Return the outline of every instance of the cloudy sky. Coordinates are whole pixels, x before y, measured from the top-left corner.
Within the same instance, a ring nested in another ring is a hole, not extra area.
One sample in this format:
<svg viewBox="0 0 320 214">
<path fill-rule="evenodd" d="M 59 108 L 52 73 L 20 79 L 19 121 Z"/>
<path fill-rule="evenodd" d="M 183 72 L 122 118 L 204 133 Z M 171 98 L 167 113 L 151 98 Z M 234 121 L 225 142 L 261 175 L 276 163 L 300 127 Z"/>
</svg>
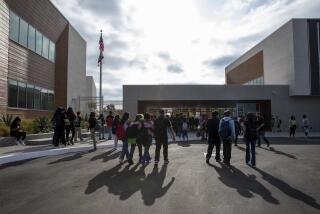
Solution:
<svg viewBox="0 0 320 214">
<path fill-rule="evenodd" d="M 224 84 L 224 68 L 236 58 L 292 18 L 320 18 L 320 0 L 51 0 L 56 6 L 87 41 L 87 75 L 93 75 L 98 89 L 99 85 L 99 69 L 97 65 L 99 32 L 102 28 L 105 45 L 105 57 L 103 65 L 103 94 L 105 99 L 122 100 L 122 84 Z"/>
</svg>

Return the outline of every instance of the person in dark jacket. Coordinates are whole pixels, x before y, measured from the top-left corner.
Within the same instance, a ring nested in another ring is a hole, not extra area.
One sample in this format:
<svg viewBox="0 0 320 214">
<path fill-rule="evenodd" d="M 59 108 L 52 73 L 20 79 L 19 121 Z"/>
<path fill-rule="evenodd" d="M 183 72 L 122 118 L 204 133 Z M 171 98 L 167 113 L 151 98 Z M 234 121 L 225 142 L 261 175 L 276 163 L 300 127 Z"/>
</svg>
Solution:
<svg viewBox="0 0 320 214">
<path fill-rule="evenodd" d="M 248 113 L 246 119 L 244 123 L 244 139 L 246 143 L 246 161 L 247 165 L 250 161 L 253 167 L 255 167 L 256 163 L 255 146 L 257 138 L 257 127 L 256 118 L 254 114 L 255 113 Z"/>
<path fill-rule="evenodd" d="M 51 120 L 53 127 L 54 131 L 53 140 L 53 144 L 55 147 L 59 146 L 59 143 L 61 143 L 64 145 L 66 145 L 65 136 L 65 130 L 65 112 L 63 108 L 59 107 L 58 107 L 55 112 L 53 117 Z"/>
<path fill-rule="evenodd" d="M 114 149 L 117 149 L 118 145 L 118 139 L 116 133 L 117 128 L 120 124 L 120 116 L 118 115 L 116 115 L 113 121 L 112 127 L 112 131 L 114 142 Z"/>
<path fill-rule="evenodd" d="M 16 117 L 13 121 L 10 126 L 10 136 L 15 137 L 16 139 L 16 144 L 19 145 L 25 145 L 24 141 L 26 136 L 26 132 L 24 130 L 23 132 L 23 127 L 21 125 L 21 119 L 18 117 Z"/>
<path fill-rule="evenodd" d="M 208 146 L 206 158 L 206 161 L 209 165 L 209 161 L 212 155 L 213 149 L 215 145 L 216 148 L 216 153 L 215 157 L 216 161 L 221 161 L 220 157 L 220 153 L 221 143 L 219 134 L 218 129 L 219 131 L 219 123 L 220 121 L 218 117 L 218 113 L 219 112 L 215 111 L 213 112 L 212 113 L 212 118 L 209 119 L 206 124 L 206 131 L 208 134 Z"/>
<path fill-rule="evenodd" d="M 72 108 L 73 107 L 69 107 L 67 110 L 66 114 L 68 123 L 67 121 L 65 128 L 66 128 L 66 141 L 69 146 L 71 144 L 74 145 L 73 139 L 74 141 L 75 131 L 74 122 L 76 118 L 76 116 Z M 71 138 L 69 141 L 69 136 L 71 130 Z"/>
<path fill-rule="evenodd" d="M 93 112 L 90 113 L 89 122 L 88 120 L 89 125 L 88 129 L 90 130 L 91 138 L 93 141 L 94 145 L 96 144 L 96 140 L 95 131 L 97 121 L 95 117 L 95 113 Z"/>
<path fill-rule="evenodd" d="M 238 140 L 238 136 L 240 135 L 241 131 L 241 127 L 240 122 L 239 122 L 237 117 L 234 118 L 235 128 L 235 146 L 239 145 L 237 144 Z"/>
<path fill-rule="evenodd" d="M 268 148 L 270 146 L 270 142 L 269 141 L 265 136 L 265 121 L 262 115 L 258 113 L 257 116 L 256 122 L 257 124 L 258 137 L 258 141 L 257 143 L 259 148 L 261 145 L 261 137 L 264 140 L 267 145 Z"/>
</svg>

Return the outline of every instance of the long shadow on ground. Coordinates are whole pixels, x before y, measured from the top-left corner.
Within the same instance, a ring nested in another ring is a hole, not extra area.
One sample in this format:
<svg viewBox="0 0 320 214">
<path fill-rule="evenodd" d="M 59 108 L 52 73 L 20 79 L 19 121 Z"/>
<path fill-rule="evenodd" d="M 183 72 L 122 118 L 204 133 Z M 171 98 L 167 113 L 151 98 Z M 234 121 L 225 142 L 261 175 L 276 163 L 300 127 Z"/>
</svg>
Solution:
<svg viewBox="0 0 320 214">
<path fill-rule="evenodd" d="M 110 160 L 118 158 L 121 152 L 114 149 L 111 149 L 106 152 L 98 155 L 91 158 L 91 161 L 95 161 L 100 159 L 104 162 L 106 162 Z"/>
<path fill-rule="evenodd" d="M 253 193 L 255 193 L 259 195 L 266 201 L 273 204 L 280 204 L 280 203 L 277 199 L 273 197 L 271 192 L 265 187 L 260 183 L 257 181 L 255 175 L 249 175 L 245 174 L 241 171 L 233 166 L 226 166 L 222 164 L 221 163 L 221 167 L 218 167 L 214 165 L 210 164 L 215 169 L 219 175 L 219 180 L 227 186 L 236 189 L 239 194 L 244 197 L 249 198 L 254 197 Z"/>
<path fill-rule="evenodd" d="M 167 166 L 164 164 L 159 172 L 158 168 L 154 168 L 151 173 L 146 176 L 145 171 L 145 166 L 138 168 L 139 164 L 137 164 L 131 167 L 128 165 L 122 169 L 120 164 L 114 167 L 107 171 L 102 172 L 88 182 L 88 186 L 86 190 L 85 189 L 85 194 L 91 194 L 104 186 L 108 187 L 108 192 L 115 195 L 119 196 L 119 200 L 125 200 L 129 198 L 136 192 L 140 190 L 142 195 L 143 200 L 145 205 L 149 206 L 155 203 L 155 200 L 165 195 L 174 182 L 175 178 L 172 178 L 170 182 L 165 186 L 163 187 L 164 182 L 166 177 Z"/>
<path fill-rule="evenodd" d="M 269 149 L 261 147 L 259 148 L 262 149 L 273 152 L 276 154 L 285 156 L 292 159 L 297 159 L 296 156 L 295 156 L 291 154 L 287 153 L 277 150 L 273 147 L 270 147 Z"/>
<path fill-rule="evenodd" d="M 277 188 L 284 193 L 293 198 L 301 201 L 316 209 L 320 210 L 320 206 L 314 198 L 296 189 L 285 182 L 267 173 L 260 169 L 256 168 L 254 169 L 261 174 L 263 179 L 272 185 Z"/>
<path fill-rule="evenodd" d="M 49 165 L 56 164 L 58 163 L 71 161 L 79 159 L 83 157 L 83 154 L 81 153 L 75 153 L 74 155 L 68 156 L 57 160 L 52 162 L 48 163 Z"/>
</svg>

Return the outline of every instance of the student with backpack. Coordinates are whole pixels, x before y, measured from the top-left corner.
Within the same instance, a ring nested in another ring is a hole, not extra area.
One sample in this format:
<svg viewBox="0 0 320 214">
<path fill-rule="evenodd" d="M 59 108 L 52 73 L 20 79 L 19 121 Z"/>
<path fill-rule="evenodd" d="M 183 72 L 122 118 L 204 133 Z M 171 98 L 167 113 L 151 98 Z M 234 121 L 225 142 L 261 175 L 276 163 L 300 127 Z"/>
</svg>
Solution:
<svg viewBox="0 0 320 214">
<path fill-rule="evenodd" d="M 261 145 L 261 137 L 264 140 L 267 145 L 268 148 L 270 146 L 270 142 L 269 141 L 265 136 L 265 122 L 263 116 L 259 113 L 257 113 L 257 117 L 256 121 L 258 128 L 257 126 L 258 136 L 258 147 L 262 146 Z"/>
<path fill-rule="evenodd" d="M 88 120 L 89 125 L 88 130 L 90 130 L 91 139 L 92 139 L 94 147 L 94 150 L 96 150 L 96 138 L 95 133 L 96 129 L 97 121 L 95 117 L 95 112 L 91 112 L 90 114 L 89 121 Z"/>
<path fill-rule="evenodd" d="M 237 145 L 238 139 L 239 134 L 240 136 L 241 131 L 241 127 L 240 122 L 239 122 L 237 117 L 234 118 L 235 128 L 235 138 L 234 142 L 235 144 L 233 145 L 237 146 L 238 144 Z"/>
<path fill-rule="evenodd" d="M 161 147 L 163 146 L 163 149 L 164 163 L 167 164 L 169 163 L 168 156 L 168 133 L 167 135 L 168 130 L 168 128 L 171 133 L 173 138 L 173 141 L 175 141 L 175 136 L 170 120 L 167 118 L 165 116 L 164 110 L 160 110 L 160 116 L 156 119 L 154 123 L 155 133 L 156 148 L 155 155 L 155 162 L 154 160 L 155 167 L 157 167 L 159 162 L 160 154 Z"/>
<path fill-rule="evenodd" d="M 254 114 L 252 113 L 248 113 L 245 120 L 243 128 L 244 130 L 244 138 L 246 145 L 246 162 L 248 165 L 250 161 L 251 163 L 251 164 L 254 168 L 256 164 L 255 146 L 257 138 L 257 127 L 256 118 Z"/>
<path fill-rule="evenodd" d="M 79 115 L 81 114 L 79 111 L 75 114 L 77 114 L 75 120 L 74 119 L 75 135 L 75 142 L 77 142 L 77 137 L 78 139 L 79 137 L 80 141 L 84 141 L 83 140 L 81 132 L 81 125 L 82 117 Z"/>
<path fill-rule="evenodd" d="M 106 118 L 107 130 L 108 136 L 108 140 L 111 140 L 112 138 L 112 126 L 114 118 L 112 114 L 112 111 L 109 111 L 109 114 Z"/>
<path fill-rule="evenodd" d="M 144 119 L 142 114 L 137 114 L 135 120 L 136 121 L 131 122 L 127 129 L 126 130 L 126 136 L 128 140 L 128 144 L 130 144 L 130 148 L 129 161 L 128 159 L 129 164 L 133 164 L 133 157 L 136 145 L 138 146 L 139 158 L 139 163 L 142 163 L 142 142 L 137 139 L 139 139 L 139 135 L 141 131 L 142 127 L 142 123 Z"/>
<path fill-rule="evenodd" d="M 230 165 L 231 155 L 231 148 L 232 142 L 235 138 L 235 125 L 233 119 L 229 116 L 231 115 L 230 111 L 226 110 L 224 113 L 224 117 L 220 120 L 219 127 L 219 134 L 223 142 L 223 161 L 226 165 Z"/>
<path fill-rule="evenodd" d="M 116 133 L 117 129 L 117 128 L 120 124 L 120 116 L 118 115 L 116 115 L 113 121 L 112 126 L 112 131 L 114 143 L 114 149 L 117 149 L 118 145 L 118 138 Z"/>
<path fill-rule="evenodd" d="M 207 121 L 206 126 L 206 130 L 208 134 L 208 146 L 206 158 L 206 163 L 209 164 L 209 161 L 212 155 L 212 152 L 215 145 L 216 148 L 216 153 L 215 158 L 217 162 L 221 161 L 220 156 L 220 152 L 221 142 L 219 134 L 219 123 L 220 121 L 218 117 L 218 113 L 219 112 L 215 111 L 213 112 L 212 113 L 212 118 Z"/>
<path fill-rule="evenodd" d="M 149 152 L 150 146 L 152 145 L 152 141 L 154 133 L 154 123 L 151 119 L 151 117 L 149 113 L 145 113 L 145 121 L 143 123 L 143 127 L 147 129 L 147 133 L 148 133 L 146 144 L 144 146 L 143 163 L 144 164 L 149 164 L 151 160 L 151 158 Z"/>
<path fill-rule="evenodd" d="M 71 144 L 74 145 L 73 138 L 74 140 L 75 132 L 74 121 L 76 117 L 76 115 L 75 115 L 73 110 L 72 107 L 70 107 L 67 109 L 66 116 L 67 116 L 66 121 L 66 127 L 65 125 L 66 133 L 66 141 L 69 146 Z M 71 130 L 71 138 L 69 141 L 69 134 Z"/>
<path fill-rule="evenodd" d="M 105 120 L 103 114 L 100 114 L 98 120 L 97 120 L 99 131 L 99 140 L 102 140 L 106 138 L 104 136 L 105 132 Z"/>
<path fill-rule="evenodd" d="M 128 140 L 126 134 L 126 130 L 129 125 L 129 113 L 125 112 L 122 117 L 120 121 L 120 123 L 118 127 L 117 125 L 116 133 L 118 140 L 122 140 L 123 144 L 122 145 L 122 149 L 121 154 L 119 160 L 120 164 L 124 163 L 124 160 L 125 156 L 128 160 L 130 156 L 129 155 L 128 144 Z"/>
</svg>

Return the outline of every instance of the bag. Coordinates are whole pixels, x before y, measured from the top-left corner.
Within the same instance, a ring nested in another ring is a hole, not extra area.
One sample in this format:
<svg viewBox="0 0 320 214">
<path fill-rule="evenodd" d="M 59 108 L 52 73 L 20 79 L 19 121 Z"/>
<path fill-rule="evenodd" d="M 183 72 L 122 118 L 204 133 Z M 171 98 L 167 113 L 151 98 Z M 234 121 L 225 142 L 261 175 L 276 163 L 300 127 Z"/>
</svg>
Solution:
<svg viewBox="0 0 320 214">
<path fill-rule="evenodd" d="M 128 144 L 132 145 L 137 143 L 136 140 L 136 138 L 128 138 Z"/>
<path fill-rule="evenodd" d="M 65 118 L 64 120 L 65 126 L 69 126 L 70 124 L 70 123 L 69 119 Z"/>
<path fill-rule="evenodd" d="M 128 139 L 131 138 L 136 138 L 138 135 L 138 125 L 134 125 L 127 127 L 125 134 Z"/>
<path fill-rule="evenodd" d="M 149 136 L 148 129 L 144 127 L 144 124 L 140 130 L 139 129 L 138 135 L 136 139 L 137 143 L 142 145 L 145 146 L 147 145 L 149 138 Z"/>
<path fill-rule="evenodd" d="M 76 118 L 74 121 L 74 126 L 76 127 L 80 127 L 80 119 L 81 118 L 77 117 Z"/>
<path fill-rule="evenodd" d="M 188 124 L 185 122 L 183 122 L 182 126 L 182 130 L 186 131 L 187 129 L 188 131 Z"/>
<path fill-rule="evenodd" d="M 222 139 L 230 139 L 231 135 L 231 128 L 229 122 L 231 119 L 229 120 L 222 120 L 221 125 L 219 130 L 219 134 Z"/>
<path fill-rule="evenodd" d="M 251 125 L 247 125 L 246 128 L 245 132 L 245 136 L 244 136 L 247 140 L 252 141 L 258 140 L 257 139 L 257 132 L 256 127 L 255 127 Z"/>
<path fill-rule="evenodd" d="M 116 131 L 116 135 L 119 141 L 120 140 L 124 140 L 125 138 L 125 131 L 123 125 L 119 124 L 118 126 L 117 124 Z"/>
</svg>

